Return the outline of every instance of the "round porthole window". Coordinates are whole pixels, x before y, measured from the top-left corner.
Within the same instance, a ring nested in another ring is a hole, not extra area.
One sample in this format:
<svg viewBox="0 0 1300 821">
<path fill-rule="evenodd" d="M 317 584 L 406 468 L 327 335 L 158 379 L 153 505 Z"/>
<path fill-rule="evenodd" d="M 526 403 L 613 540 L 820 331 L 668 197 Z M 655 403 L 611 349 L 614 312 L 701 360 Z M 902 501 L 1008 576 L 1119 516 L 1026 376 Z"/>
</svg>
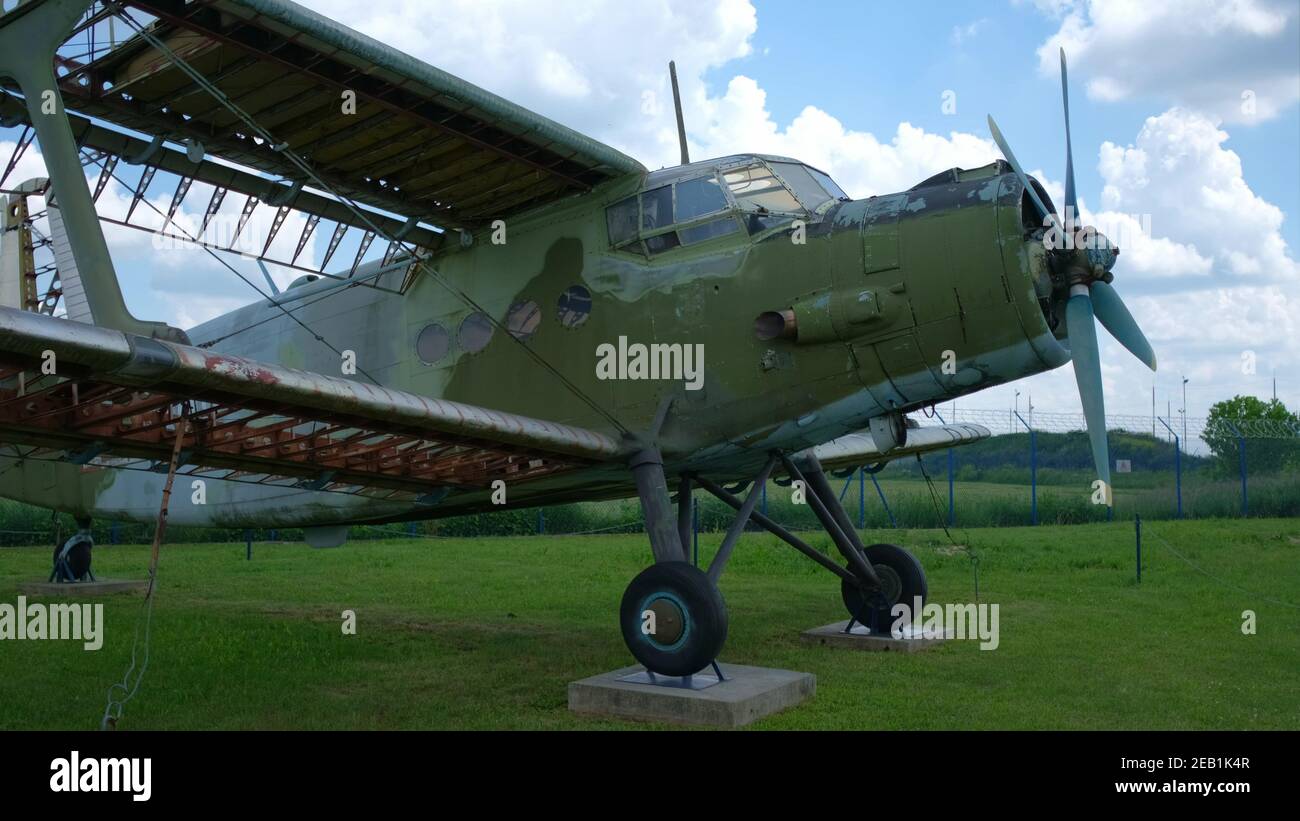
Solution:
<svg viewBox="0 0 1300 821">
<path fill-rule="evenodd" d="M 520 340 L 526 340 L 535 333 L 540 323 L 541 318 L 540 309 L 534 301 L 524 301 L 513 304 L 507 315 L 505 326 L 512 336 Z"/>
<path fill-rule="evenodd" d="M 427 326 L 420 331 L 416 341 L 416 352 L 423 363 L 431 365 L 435 364 L 444 358 L 450 349 L 450 336 L 446 329 L 435 323 Z"/>
<path fill-rule="evenodd" d="M 573 329 L 579 327 L 586 322 L 590 315 L 592 306 L 592 298 L 588 289 L 580 285 L 574 285 L 565 290 L 559 298 L 557 307 L 559 320 L 562 326 Z"/>
<path fill-rule="evenodd" d="M 463 350 L 469 353 L 478 353 L 486 348 L 492 335 L 493 327 L 487 316 L 480 312 L 470 313 L 462 322 L 458 332 L 458 343 Z"/>
</svg>

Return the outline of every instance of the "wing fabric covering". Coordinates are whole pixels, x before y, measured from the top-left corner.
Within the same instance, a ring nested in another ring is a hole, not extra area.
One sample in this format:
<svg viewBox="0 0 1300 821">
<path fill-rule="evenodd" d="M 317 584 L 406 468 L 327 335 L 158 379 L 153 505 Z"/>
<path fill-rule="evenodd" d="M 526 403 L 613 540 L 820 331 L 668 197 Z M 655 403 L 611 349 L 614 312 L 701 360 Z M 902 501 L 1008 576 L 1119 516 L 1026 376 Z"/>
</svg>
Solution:
<svg viewBox="0 0 1300 821">
<path fill-rule="evenodd" d="M 365 492 L 380 489 L 394 499 L 421 498 L 441 488 L 485 488 L 497 479 L 518 482 L 620 457 L 622 446 L 600 432 L 256 361 L 9 308 L 0 308 L 0 438 L 7 444 L 26 444 L 70 453 L 72 459 L 105 456 L 158 460 L 168 455 L 177 430 L 183 430 L 185 463 L 213 469 L 211 476 L 268 482 L 295 479 L 314 489 Z M 40 366 L 45 352 L 53 352 L 60 377 L 42 376 Z M 188 401 L 187 425 L 177 425 Z"/>
</svg>

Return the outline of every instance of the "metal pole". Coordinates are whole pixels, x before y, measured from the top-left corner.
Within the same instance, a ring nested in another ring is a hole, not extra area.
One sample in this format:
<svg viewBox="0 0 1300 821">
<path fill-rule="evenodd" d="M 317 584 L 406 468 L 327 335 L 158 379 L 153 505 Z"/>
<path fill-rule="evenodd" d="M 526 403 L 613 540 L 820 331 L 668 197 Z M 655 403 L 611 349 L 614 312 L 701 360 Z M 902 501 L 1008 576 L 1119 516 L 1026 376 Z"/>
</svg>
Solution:
<svg viewBox="0 0 1300 821">
<path fill-rule="evenodd" d="M 1238 439 L 1239 445 L 1239 458 L 1241 485 L 1241 514 L 1243 517 L 1248 516 L 1247 466 L 1246 441 L 1244 437 L 1239 435 Z"/>
<path fill-rule="evenodd" d="M 843 578 L 856 583 L 858 577 L 811 547 L 780 525 L 758 511 L 754 511 L 751 515 L 752 519 L 773 534 L 831 572 Z M 696 481 L 708 492 L 738 511 L 744 506 L 742 501 L 705 477 L 696 475 Z"/>
<path fill-rule="evenodd" d="M 859 467 L 859 516 L 858 527 L 861 529 L 865 528 L 865 476 L 866 472 L 864 468 Z M 872 479 L 879 491 L 879 486 L 873 473 Z M 883 503 L 883 493 L 881 497 Z"/>
<path fill-rule="evenodd" d="M 682 560 L 689 560 L 688 547 L 695 518 L 693 514 L 694 504 L 691 478 L 686 474 L 682 474 L 679 478 L 677 518 L 679 537 L 683 552 Z"/>
<path fill-rule="evenodd" d="M 948 516 L 948 524 L 951 528 L 955 523 L 955 504 L 954 487 L 955 471 L 954 450 L 949 447 L 947 456 L 948 468 L 949 511 Z"/>
<path fill-rule="evenodd" d="M 544 509 L 539 508 L 537 514 L 537 534 L 541 535 L 545 533 L 545 528 Z"/>
<path fill-rule="evenodd" d="M 897 529 L 898 525 L 894 515 L 887 502 L 882 489 L 874 474 L 871 474 L 872 480 L 881 502 L 889 518 L 892 527 Z"/>
<path fill-rule="evenodd" d="M 1030 433 L 1031 466 L 1031 524 L 1037 525 L 1038 521 L 1036 497 L 1036 433 L 1030 423 L 1025 422 L 1025 419 L 1017 412 L 1016 416 Z"/>
<path fill-rule="evenodd" d="M 1031 523 L 1036 526 L 1039 522 L 1037 507 L 1036 478 L 1036 432 L 1031 428 L 1030 433 L 1031 461 Z"/>
<path fill-rule="evenodd" d="M 752 487 L 725 536 L 707 571 L 708 579 L 716 584 L 739 538 L 742 534 L 759 500 L 761 493 L 760 488 L 764 487 L 778 460 L 776 456 L 771 456 L 755 480 L 756 487 Z"/>
<path fill-rule="evenodd" d="M 693 527 L 692 542 L 692 562 L 694 566 L 698 567 L 699 563 L 699 509 L 698 505 L 692 504 Z"/>
<path fill-rule="evenodd" d="M 1136 543 L 1136 575 L 1137 583 L 1141 583 L 1141 571 L 1142 567 L 1141 558 L 1141 520 L 1140 515 L 1135 515 Z"/>
<path fill-rule="evenodd" d="M 247 528 L 244 532 L 246 543 L 246 559 L 251 561 L 252 553 L 252 531 Z"/>
<path fill-rule="evenodd" d="M 1173 440 L 1175 447 L 1176 493 L 1176 517 L 1181 519 L 1183 514 L 1182 506 L 1181 487 L 1181 456 L 1180 439 L 1168 422 L 1164 419 L 1159 419 L 1160 423 L 1166 428 Z"/>
<path fill-rule="evenodd" d="M 1181 439 L 1176 435 L 1174 435 L 1176 476 L 1176 515 L 1179 520 L 1183 517 L 1183 508 L 1181 492 Z"/>
</svg>

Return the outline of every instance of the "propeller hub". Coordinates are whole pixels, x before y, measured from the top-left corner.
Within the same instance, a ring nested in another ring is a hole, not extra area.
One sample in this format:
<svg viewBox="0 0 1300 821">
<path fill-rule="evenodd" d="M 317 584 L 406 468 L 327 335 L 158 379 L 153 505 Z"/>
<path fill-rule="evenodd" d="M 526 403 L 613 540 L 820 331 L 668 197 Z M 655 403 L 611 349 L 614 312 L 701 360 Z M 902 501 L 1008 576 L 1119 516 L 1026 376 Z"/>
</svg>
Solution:
<svg viewBox="0 0 1300 821">
<path fill-rule="evenodd" d="M 1044 236 L 1045 243 L 1054 254 L 1061 269 L 1067 271 L 1069 284 L 1087 286 L 1096 281 L 1111 283 L 1114 277 L 1111 271 L 1117 260 L 1120 249 L 1104 235 L 1091 226 L 1086 226 L 1075 231 L 1058 233 L 1056 242 L 1050 242 L 1053 237 Z"/>
</svg>

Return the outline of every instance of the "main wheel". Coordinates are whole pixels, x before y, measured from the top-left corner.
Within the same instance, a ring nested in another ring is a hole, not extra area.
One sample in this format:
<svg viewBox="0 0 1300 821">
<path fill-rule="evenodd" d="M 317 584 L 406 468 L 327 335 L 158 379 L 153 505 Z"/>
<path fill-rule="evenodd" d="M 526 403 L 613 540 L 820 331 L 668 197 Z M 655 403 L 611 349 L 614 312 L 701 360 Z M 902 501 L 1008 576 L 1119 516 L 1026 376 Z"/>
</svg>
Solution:
<svg viewBox="0 0 1300 821">
<path fill-rule="evenodd" d="M 855 584 L 846 579 L 842 581 L 842 597 L 849 614 L 858 622 L 879 632 L 887 631 L 895 618 L 890 612 L 894 605 L 902 602 L 912 609 L 918 596 L 923 606 L 928 597 L 928 586 L 923 568 L 915 556 L 897 545 L 887 544 L 875 544 L 866 547 L 865 558 L 881 579 L 882 588 L 878 595 L 868 595 Z M 919 623 L 921 614 L 913 611 L 911 618 Z"/>
<path fill-rule="evenodd" d="M 53 560 L 56 573 L 61 581 L 77 581 L 82 579 L 90 572 L 93 541 L 88 533 L 79 532 L 70 537 L 63 545 L 54 547 Z M 59 574 L 59 559 L 66 549 L 67 570 Z"/>
<path fill-rule="evenodd" d="M 624 594 L 620 609 L 620 625 L 625 642 L 634 657 L 650 671 L 667 676 L 684 676 L 694 674 L 715 660 L 726 640 L 728 625 L 727 610 L 721 593 L 703 571 L 685 562 L 663 562 L 648 567 L 632 580 Z"/>
</svg>

